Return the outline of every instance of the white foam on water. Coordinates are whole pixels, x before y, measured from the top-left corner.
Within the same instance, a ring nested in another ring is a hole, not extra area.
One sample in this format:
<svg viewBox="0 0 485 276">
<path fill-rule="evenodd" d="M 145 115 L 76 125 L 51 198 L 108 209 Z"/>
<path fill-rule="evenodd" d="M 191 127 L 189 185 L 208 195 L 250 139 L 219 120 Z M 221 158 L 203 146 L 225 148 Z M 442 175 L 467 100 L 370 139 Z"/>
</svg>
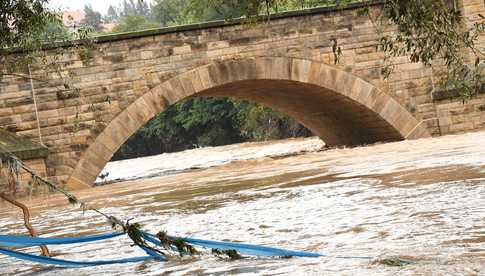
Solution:
<svg viewBox="0 0 485 276">
<path fill-rule="evenodd" d="M 322 149 L 325 145 L 319 138 L 314 137 L 303 139 L 292 139 L 276 141 L 255 143 L 246 143 L 216 147 L 208 147 L 193 149 L 175 153 L 169 153 L 146 157 L 110 162 L 106 165 L 101 174 L 110 173 L 103 181 L 98 177 L 97 182 L 117 180 L 127 180 L 157 176 L 177 172 L 181 172 L 189 169 L 198 168 L 205 168 L 223 165 L 234 161 L 256 159 L 266 157 L 284 156 L 289 155 L 306 152 L 314 152 Z"/>
</svg>

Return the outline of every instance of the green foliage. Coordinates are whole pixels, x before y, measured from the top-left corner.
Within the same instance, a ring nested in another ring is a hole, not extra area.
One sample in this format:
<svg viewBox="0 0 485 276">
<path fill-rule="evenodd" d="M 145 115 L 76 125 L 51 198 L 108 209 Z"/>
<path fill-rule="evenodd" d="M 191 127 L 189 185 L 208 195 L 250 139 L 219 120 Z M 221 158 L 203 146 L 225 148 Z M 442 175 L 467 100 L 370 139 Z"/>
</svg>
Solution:
<svg viewBox="0 0 485 276">
<path fill-rule="evenodd" d="M 223 19 L 228 20 L 246 15 L 247 13 L 251 13 L 255 11 L 252 11 L 259 5 L 255 5 L 256 2 L 260 3 L 261 1 L 246 0 L 236 1 L 227 1 L 213 0 L 205 1 L 190 0 L 188 8 L 185 11 L 185 16 L 189 18 L 194 21 L 204 21 L 219 20 Z"/>
<path fill-rule="evenodd" d="M 104 21 L 108 23 L 110 22 L 114 22 L 118 20 L 119 19 L 119 15 L 118 12 L 114 6 L 110 5 L 107 12 L 106 16 L 104 17 Z"/>
<path fill-rule="evenodd" d="M 124 0 L 121 6 L 117 10 L 114 6 L 109 6 L 108 13 L 105 18 L 105 22 L 116 22 L 119 24 L 114 27 L 111 33 L 117 33 L 130 32 L 149 29 L 158 28 L 163 26 L 163 25 L 154 20 L 154 14 L 151 9 L 148 5 L 146 1 L 136 0 L 138 1 L 130 0 L 128 1 Z"/>
<path fill-rule="evenodd" d="M 42 0 L 35 0 L 31 1 L 0 1 L 0 81 L 5 74 L 21 70 L 22 71 L 26 70 L 26 65 L 31 63 L 38 56 L 34 53 L 38 53 L 42 45 L 42 38 L 47 34 L 46 27 L 57 26 L 60 21 L 60 17 L 56 14 L 48 10 L 45 6 L 48 1 Z M 11 52 L 15 49 L 20 49 L 24 52 L 16 57 L 12 57 Z"/>
<path fill-rule="evenodd" d="M 91 28 L 80 28 L 71 33 L 63 24 L 60 14 L 46 8 L 47 0 L 27 0 L 25 1 L 0 1 L 0 81 L 7 76 L 13 76 L 17 78 L 32 79 L 42 82 L 48 82 L 48 75 L 54 73 L 63 82 L 56 88 L 58 93 L 64 93 L 77 94 L 77 88 L 73 87 L 70 82 L 71 73 L 62 68 L 61 58 L 67 52 L 71 53 L 85 50 L 92 47 L 93 41 L 90 36 Z M 51 45 L 61 45 L 70 43 L 74 40 L 78 41 L 71 49 L 60 47 L 46 51 Z M 32 78 L 29 70 L 36 71 L 36 78 Z"/>
<path fill-rule="evenodd" d="M 139 0 L 124 0 L 121 6 L 121 10 L 120 15 L 123 16 L 136 15 L 148 17 L 151 15 L 150 7 L 148 6 L 147 1 Z"/>
<path fill-rule="evenodd" d="M 232 261 L 235 260 L 243 259 L 243 258 L 236 250 L 232 249 L 227 250 L 217 249 L 212 249 L 211 252 L 212 254 L 221 259 L 223 259 L 227 258 Z"/>
<path fill-rule="evenodd" d="M 442 61 L 445 66 L 444 70 L 436 73 L 441 75 L 441 82 L 444 87 L 457 89 L 464 98 L 469 98 L 476 94 L 484 80 L 483 69 L 480 65 L 480 60 L 483 55 L 475 46 L 475 42 L 485 29 L 485 22 L 476 23 L 470 28 L 465 27 L 460 10 L 451 5 L 451 1 L 421 0 L 410 0 L 404 1 L 392 0 L 386 2 L 384 8 L 384 17 L 380 19 L 388 21 L 398 26 L 398 32 L 392 35 L 383 35 L 379 47 L 383 51 L 390 56 L 409 56 L 412 62 L 420 62 L 430 67 L 437 61 Z M 384 74 L 388 75 L 392 72 L 392 68 L 386 68 Z M 470 50 L 471 56 L 465 53 Z"/>
<path fill-rule="evenodd" d="M 0 1 L 0 48 L 7 48 L 16 47 L 28 43 L 30 44 L 32 39 L 36 38 L 38 34 L 42 32 L 47 24 L 60 19 L 55 13 L 48 10 L 46 7 L 47 0 L 31 0 L 29 1 Z"/>
<path fill-rule="evenodd" d="M 126 142 L 114 156 L 114 160 L 178 151 L 201 146 L 216 146 L 248 141 L 260 141 L 293 137 L 307 136 L 311 135 L 310 131 L 291 119 L 263 106 L 246 102 L 235 101 L 225 98 L 190 98 L 171 106 L 155 117 Z"/>
<path fill-rule="evenodd" d="M 103 23 L 101 14 L 93 9 L 91 5 L 85 5 L 84 9 L 85 17 L 82 22 L 83 25 L 86 26 L 93 28 L 94 30 L 98 32 L 102 30 L 102 28 L 101 24 Z"/>
<path fill-rule="evenodd" d="M 163 26 L 181 25 L 182 24 L 190 23 L 194 20 L 190 20 L 188 16 L 185 15 L 185 12 L 189 3 L 189 0 L 155 0 L 154 4 L 152 7 L 153 18 Z"/>
<path fill-rule="evenodd" d="M 228 0 L 190 0 L 190 4 L 186 11 L 188 14 L 192 14 L 195 19 L 209 20 L 218 19 L 229 19 L 242 16 L 249 19 L 263 15 L 269 16 L 272 14 L 285 11 L 316 7 L 331 6 L 344 6 L 350 3 L 359 2 L 364 2 L 361 0 L 281 0 L 267 0 L 263 1 L 259 0 L 242 0 L 238 1 Z"/>
<path fill-rule="evenodd" d="M 475 96 L 484 81 L 483 66 L 479 66 L 484 53 L 474 45 L 485 29 L 485 17 L 481 16 L 482 20 L 473 24 L 470 28 L 466 27 L 462 16 L 453 0 L 384 0 L 382 12 L 374 22 L 379 35 L 381 36 L 380 43 L 377 48 L 386 53 L 386 65 L 381 74 L 386 78 L 394 71 L 390 57 L 401 56 L 409 56 L 412 62 L 421 62 L 428 66 L 438 62 L 444 62 L 444 69 L 437 74 L 443 87 L 457 89 L 465 99 Z M 373 1 L 331 0 L 244 0 L 240 1 L 226 0 L 190 0 L 190 4 L 187 10 L 189 17 L 195 20 L 229 18 L 244 16 L 250 21 L 259 20 L 278 12 L 299 9 L 321 6 L 336 6 L 341 7 L 353 2 L 361 2 L 365 5 L 360 14 L 369 14 L 369 8 Z M 336 64 L 342 54 L 335 39 L 332 44 Z M 398 32 L 389 34 L 388 22 L 394 24 Z"/>
<path fill-rule="evenodd" d="M 128 16 L 123 16 L 120 20 L 118 25 L 117 26 L 113 28 L 112 33 L 116 33 L 129 32 L 148 29 L 161 27 L 159 26 L 161 25 L 155 22 L 151 21 L 149 21 L 146 17 L 139 15 L 126 15 Z"/>
<path fill-rule="evenodd" d="M 305 136 L 310 135 L 310 132 L 290 118 L 262 105 L 258 105 L 246 102 L 235 102 L 235 106 L 237 113 L 236 123 L 239 131 L 244 140 L 251 141 L 262 141 L 270 139 L 280 139 L 292 137 Z"/>
<path fill-rule="evenodd" d="M 266 1 L 254 0 L 241 0 L 237 1 L 231 0 L 156 0 L 152 8 L 154 18 L 164 26 L 169 26 L 179 24 L 185 24 L 216 20 L 230 20 L 234 18 L 245 17 L 250 19 L 256 16 L 291 10 L 321 6 L 336 5 L 336 3 L 343 5 L 353 2 L 360 2 L 349 0 L 336 0 L 332 1 L 326 0 L 313 0 L 309 1 L 293 0 L 288 0 L 284 1 L 278 0 L 270 0 Z"/>
</svg>

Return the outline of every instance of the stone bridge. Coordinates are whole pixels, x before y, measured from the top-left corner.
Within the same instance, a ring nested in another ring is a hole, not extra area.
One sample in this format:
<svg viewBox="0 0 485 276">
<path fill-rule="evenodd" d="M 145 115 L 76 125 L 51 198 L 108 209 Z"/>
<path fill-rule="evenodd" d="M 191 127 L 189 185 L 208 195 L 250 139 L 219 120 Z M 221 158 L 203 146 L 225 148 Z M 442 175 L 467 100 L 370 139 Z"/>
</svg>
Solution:
<svg viewBox="0 0 485 276">
<path fill-rule="evenodd" d="M 153 117 L 170 105 L 187 97 L 200 96 L 225 96 L 264 104 L 298 120 L 330 145 L 354 145 L 378 142 L 420 138 L 485 128 L 485 96 L 482 94 L 464 104 L 452 93 L 436 93 L 433 70 L 420 64 L 411 63 L 407 57 L 392 58 L 395 71 L 385 80 L 382 75 L 383 53 L 375 51 L 378 39 L 374 25 L 366 16 L 359 15 L 359 3 L 345 8 L 320 8 L 282 14 L 273 17 L 271 21 L 255 25 L 242 24 L 238 21 L 206 23 L 100 37 L 87 60 L 74 51 L 61 58 L 64 70 L 74 73 L 73 84 L 81 93 L 64 94 L 58 92 L 59 79 L 54 76 L 48 82 L 34 81 L 32 86 L 24 79 L 11 77 L 0 85 L 0 127 L 46 145 L 50 151 L 46 161 L 46 174 L 58 183 L 73 188 L 90 186 L 112 156 L 126 140 Z M 470 22 L 478 19 L 478 13 L 485 13 L 483 0 L 463 0 L 460 7 Z M 335 38 L 342 49 L 340 62 L 335 65 L 332 43 Z"/>
</svg>

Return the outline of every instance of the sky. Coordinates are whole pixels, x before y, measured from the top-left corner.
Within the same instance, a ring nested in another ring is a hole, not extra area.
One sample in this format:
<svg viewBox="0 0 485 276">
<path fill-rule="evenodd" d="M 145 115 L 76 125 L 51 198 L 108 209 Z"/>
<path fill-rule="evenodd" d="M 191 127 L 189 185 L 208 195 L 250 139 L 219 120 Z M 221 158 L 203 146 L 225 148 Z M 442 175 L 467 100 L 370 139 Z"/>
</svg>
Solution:
<svg viewBox="0 0 485 276">
<path fill-rule="evenodd" d="M 100 12 L 105 15 L 110 5 L 116 6 L 122 3 L 124 0 L 49 0 L 49 6 L 55 8 L 60 8 L 63 10 L 82 10 L 86 4 L 90 4 L 95 10 Z M 151 1 L 152 0 L 143 0 L 150 4 Z"/>
</svg>

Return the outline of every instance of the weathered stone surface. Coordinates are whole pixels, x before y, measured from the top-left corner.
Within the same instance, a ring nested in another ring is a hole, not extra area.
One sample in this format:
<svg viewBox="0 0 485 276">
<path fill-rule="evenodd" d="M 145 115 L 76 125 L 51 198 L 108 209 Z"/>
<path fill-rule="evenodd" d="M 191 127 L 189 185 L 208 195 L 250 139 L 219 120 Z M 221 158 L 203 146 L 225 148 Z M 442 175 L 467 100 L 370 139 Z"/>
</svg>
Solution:
<svg viewBox="0 0 485 276">
<path fill-rule="evenodd" d="M 259 25 L 245 25 L 237 21 L 207 23 L 101 37 L 92 52 L 93 59 L 85 63 L 74 53 L 61 58 L 74 75 L 73 86 L 80 88 L 80 97 L 59 99 L 56 87 L 60 85 L 59 79 L 52 79 L 48 83 L 34 82 L 39 119 L 35 112 L 30 83 L 21 78 L 7 77 L 0 89 L 0 127 L 11 130 L 22 136 L 36 139 L 38 119 L 41 126 L 41 133 L 50 153 L 47 159 L 47 174 L 53 179 L 74 187 L 91 185 L 104 164 L 128 138 L 158 112 L 162 111 L 169 105 L 188 97 L 197 96 L 226 96 L 258 102 L 280 111 L 300 121 L 331 145 L 372 143 L 378 141 L 418 138 L 485 128 L 485 94 L 464 103 L 458 98 L 436 97 L 433 74 L 433 70 L 420 64 L 411 63 L 408 57 L 397 57 L 390 60 L 397 67 L 388 80 L 384 79 L 380 72 L 384 64 L 382 53 L 376 52 L 378 35 L 368 18 L 359 16 L 355 10 L 361 6 L 352 4 L 348 8 L 340 9 L 322 8 L 284 14 Z M 479 14 L 485 12 L 483 1 L 473 0 L 461 0 L 461 7 L 470 24 L 480 19 Z M 340 62 L 335 64 L 331 44 L 335 37 L 343 51 Z M 479 46 L 485 47 L 485 38 L 479 38 Z"/>
<path fill-rule="evenodd" d="M 2 129 L 0 129 L 0 152 L 4 152 L 11 153 L 23 160 L 25 164 L 35 171 L 41 176 L 46 176 L 46 167 L 45 160 L 49 153 L 48 148 L 38 143 L 29 140 Z M 29 192 L 27 188 L 28 187 L 28 183 L 32 181 L 31 175 L 25 171 L 21 170 L 19 177 L 19 182 L 20 186 L 17 189 L 16 194 L 21 196 L 25 195 Z M 5 178 L 0 178 L 0 192 L 6 191 L 7 189 L 8 182 L 5 181 Z"/>
<path fill-rule="evenodd" d="M 41 159 L 47 157 L 49 152 L 48 148 L 38 143 L 32 141 L 28 139 L 21 137 L 3 129 L 0 129 L 0 152 L 9 152 L 14 154 L 18 157 L 25 160 L 32 159 Z"/>
</svg>

